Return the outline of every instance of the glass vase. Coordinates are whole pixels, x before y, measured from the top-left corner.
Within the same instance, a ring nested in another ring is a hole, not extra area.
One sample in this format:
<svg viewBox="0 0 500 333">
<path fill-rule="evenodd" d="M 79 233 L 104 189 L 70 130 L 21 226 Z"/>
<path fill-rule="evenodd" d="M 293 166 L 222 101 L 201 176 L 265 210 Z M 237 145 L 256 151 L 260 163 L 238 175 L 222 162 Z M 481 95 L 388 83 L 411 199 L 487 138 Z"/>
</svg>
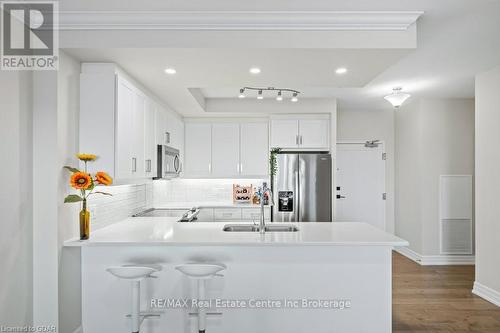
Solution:
<svg viewBox="0 0 500 333">
<path fill-rule="evenodd" d="M 82 209 L 79 214 L 80 228 L 80 240 L 85 240 L 89 239 L 90 233 L 90 212 L 87 210 L 86 201 L 84 198 L 82 205 Z"/>
</svg>

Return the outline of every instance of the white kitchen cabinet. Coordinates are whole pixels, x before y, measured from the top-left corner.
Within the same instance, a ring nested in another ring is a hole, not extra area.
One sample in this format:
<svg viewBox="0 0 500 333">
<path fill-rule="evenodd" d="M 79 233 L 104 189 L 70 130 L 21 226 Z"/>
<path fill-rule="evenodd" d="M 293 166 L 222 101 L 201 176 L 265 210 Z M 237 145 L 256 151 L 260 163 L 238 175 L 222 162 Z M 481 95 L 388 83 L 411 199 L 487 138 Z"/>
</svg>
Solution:
<svg viewBox="0 0 500 333">
<path fill-rule="evenodd" d="M 222 220 L 241 220 L 242 216 L 242 212 L 240 208 L 215 208 L 214 211 L 214 219 L 215 221 Z"/>
<path fill-rule="evenodd" d="M 320 115 L 299 115 L 275 116 L 271 121 L 271 147 L 276 147 L 286 149 L 311 150 L 329 150 L 330 146 L 330 119 L 328 114 Z"/>
<path fill-rule="evenodd" d="M 156 114 L 156 110 L 154 102 L 147 100 L 145 109 L 144 118 L 144 154 L 145 172 L 145 176 L 148 178 L 156 177 L 157 173 L 157 159 L 156 136 L 156 126 L 155 122 Z"/>
<path fill-rule="evenodd" d="M 299 122 L 299 148 L 307 148 L 314 149 L 329 148 L 329 119 L 300 119 Z"/>
<path fill-rule="evenodd" d="M 247 176 L 262 176 L 266 177 L 269 173 L 269 139 L 268 122 L 249 122 L 249 123 L 240 123 L 240 167 L 239 174 Z"/>
<path fill-rule="evenodd" d="M 296 119 L 271 119 L 271 143 L 272 147 L 287 148 L 293 147 L 294 148 L 298 146 L 298 141 L 299 121 Z"/>
<path fill-rule="evenodd" d="M 154 177 L 156 173 L 156 147 L 160 133 L 165 131 L 167 121 L 165 116 L 157 110 L 161 109 L 147 93 L 139 88 L 140 84 L 136 83 L 114 64 L 110 63 L 83 63 L 80 78 L 80 87 L 79 152 L 96 154 L 99 158 L 89 165 L 89 172 L 106 171 L 114 178 L 114 184 L 126 184 L 135 182 L 139 179 L 150 178 Z"/>
<path fill-rule="evenodd" d="M 184 175 L 187 177 L 209 177 L 212 173 L 211 157 L 212 139 L 212 124 L 208 123 L 199 123 L 191 122 L 185 124 L 185 138 Z"/>
<path fill-rule="evenodd" d="M 119 179 L 144 178 L 144 114 L 145 98 L 136 90 L 132 84 L 118 76 L 117 83 L 116 132 L 116 156 L 115 177 Z"/>
<path fill-rule="evenodd" d="M 264 121 L 256 121 L 233 123 L 235 122 L 212 122 L 197 121 L 185 123 L 185 144 L 184 177 L 193 177 L 233 178 L 244 177 L 268 177 L 269 136 L 268 123 Z M 208 139 L 208 127 L 212 131 Z M 197 133 L 200 131 L 205 134 Z M 208 164 L 208 168 L 204 167 Z"/>
<path fill-rule="evenodd" d="M 212 170 L 211 175 L 214 177 L 234 177 L 239 175 L 240 167 L 240 135 L 239 124 L 231 123 L 212 123 Z"/>
</svg>

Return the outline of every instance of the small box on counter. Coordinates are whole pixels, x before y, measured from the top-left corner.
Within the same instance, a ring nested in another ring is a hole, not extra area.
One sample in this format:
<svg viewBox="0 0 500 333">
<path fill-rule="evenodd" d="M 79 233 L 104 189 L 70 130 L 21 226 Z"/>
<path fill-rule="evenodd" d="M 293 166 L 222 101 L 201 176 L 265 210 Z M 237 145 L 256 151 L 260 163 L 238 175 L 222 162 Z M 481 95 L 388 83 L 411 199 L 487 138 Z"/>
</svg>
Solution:
<svg viewBox="0 0 500 333">
<path fill-rule="evenodd" d="M 233 184 L 233 202 L 236 203 L 251 203 L 251 202 L 253 195 L 253 187 L 250 183 L 250 185 L 245 185 Z"/>
</svg>

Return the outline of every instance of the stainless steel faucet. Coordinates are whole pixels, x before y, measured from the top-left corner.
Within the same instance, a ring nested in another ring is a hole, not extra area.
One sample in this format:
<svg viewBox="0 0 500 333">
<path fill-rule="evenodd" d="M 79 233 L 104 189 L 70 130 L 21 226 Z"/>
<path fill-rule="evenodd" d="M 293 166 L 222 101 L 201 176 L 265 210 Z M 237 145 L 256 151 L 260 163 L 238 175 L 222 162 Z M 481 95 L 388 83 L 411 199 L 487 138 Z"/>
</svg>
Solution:
<svg viewBox="0 0 500 333">
<path fill-rule="evenodd" d="M 272 199 L 272 193 L 271 189 L 267 186 L 267 182 L 263 182 L 262 187 L 260 193 L 260 200 L 261 210 L 259 228 L 259 232 L 264 235 L 266 227 L 265 223 L 264 202 L 265 195 L 267 192 L 269 198 L 268 205 L 271 205 Z"/>
</svg>

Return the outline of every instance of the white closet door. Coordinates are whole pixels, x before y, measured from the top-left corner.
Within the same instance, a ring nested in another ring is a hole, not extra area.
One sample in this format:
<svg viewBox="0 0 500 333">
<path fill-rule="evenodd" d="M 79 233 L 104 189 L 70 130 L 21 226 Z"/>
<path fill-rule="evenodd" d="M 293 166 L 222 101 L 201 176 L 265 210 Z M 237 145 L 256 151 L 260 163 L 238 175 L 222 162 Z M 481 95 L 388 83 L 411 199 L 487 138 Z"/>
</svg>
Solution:
<svg viewBox="0 0 500 333">
<path fill-rule="evenodd" d="M 134 140 L 132 134 L 133 130 L 134 106 L 134 92 L 131 86 L 124 80 L 118 77 L 117 82 L 117 95 L 116 118 L 116 148 L 115 152 L 116 156 L 115 174 L 115 178 L 120 179 L 129 179 L 133 177 L 134 162 L 132 154 Z"/>
<path fill-rule="evenodd" d="M 185 123 L 185 154 L 184 165 L 185 177 L 203 177 L 210 176 L 212 168 L 211 161 L 211 149 L 212 145 L 211 141 L 212 129 L 212 125 L 207 123 Z"/>
<path fill-rule="evenodd" d="M 212 176 L 217 177 L 226 177 L 238 176 L 240 173 L 240 160 L 239 151 L 240 147 L 239 132 L 239 124 L 231 123 L 214 123 L 212 126 Z"/>
<path fill-rule="evenodd" d="M 246 176 L 262 176 L 267 177 L 269 173 L 269 153 L 268 124 L 263 122 L 255 123 L 242 123 L 240 129 L 240 154 L 241 158 L 240 163 L 240 174 Z"/>
</svg>

